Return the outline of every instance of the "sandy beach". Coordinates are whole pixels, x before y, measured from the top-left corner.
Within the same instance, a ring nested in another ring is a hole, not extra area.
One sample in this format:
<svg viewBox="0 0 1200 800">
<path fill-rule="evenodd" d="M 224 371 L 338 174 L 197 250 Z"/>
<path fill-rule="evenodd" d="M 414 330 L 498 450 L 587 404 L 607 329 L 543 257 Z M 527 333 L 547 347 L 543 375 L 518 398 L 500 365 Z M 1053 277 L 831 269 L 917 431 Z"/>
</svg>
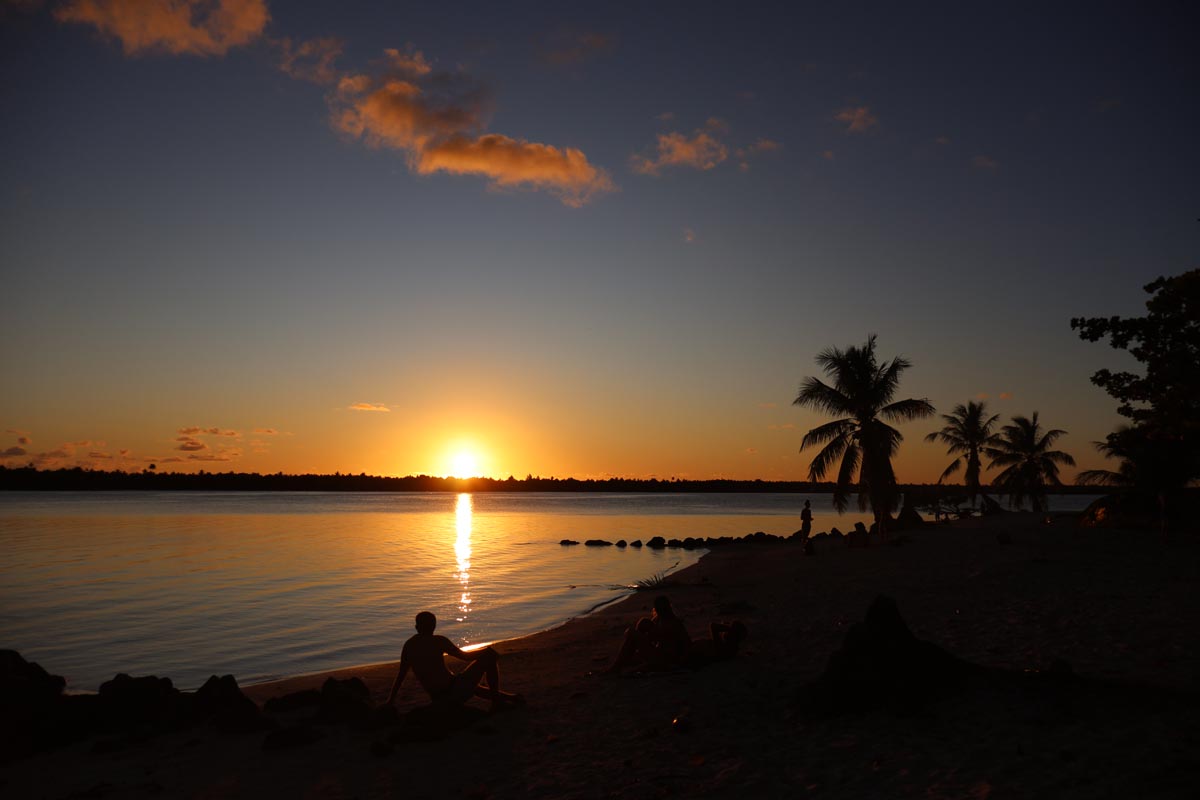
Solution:
<svg viewBox="0 0 1200 800">
<path fill-rule="evenodd" d="M 1188 797 L 1200 764 L 1200 556 L 1194 535 L 1166 541 L 1146 532 L 1078 529 L 1071 516 L 1006 515 L 922 528 L 896 536 L 891 544 L 851 549 L 839 543 L 806 558 L 794 544 L 755 544 L 719 549 L 673 578 L 667 593 L 696 638 L 712 620 L 742 619 L 751 633 L 737 658 L 693 672 L 645 677 L 607 677 L 591 674 L 610 663 L 626 627 L 648 612 L 654 593 L 641 593 L 545 633 L 499 644 L 504 688 L 526 694 L 529 705 L 498 712 L 467 717 L 463 727 L 436 741 L 399 741 L 385 730 L 320 725 L 315 742 L 266 752 L 262 732 L 228 735 L 200 725 L 111 749 L 84 742 L 0 766 L 0 792 L 9 797 L 379 798 L 390 797 L 947 797 Z M 881 710 L 816 717 L 796 703 L 803 686 L 819 677 L 846 634 L 879 593 L 892 597 L 913 633 L 978 666 L 1021 672 L 1065 662 L 1085 685 L 1057 706 L 1002 692 L 962 691 L 904 715 Z M 321 685 L 328 676 L 362 678 L 376 703 L 384 702 L 397 666 L 391 662 L 242 688 L 256 703 Z M 396 707 L 403 714 L 428 702 L 411 677 Z M 399 619 L 391 630 L 366 632 L 395 639 L 397 656 L 412 620 Z M 298 712 L 279 716 L 285 727 L 301 718 Z"/>
</svg>

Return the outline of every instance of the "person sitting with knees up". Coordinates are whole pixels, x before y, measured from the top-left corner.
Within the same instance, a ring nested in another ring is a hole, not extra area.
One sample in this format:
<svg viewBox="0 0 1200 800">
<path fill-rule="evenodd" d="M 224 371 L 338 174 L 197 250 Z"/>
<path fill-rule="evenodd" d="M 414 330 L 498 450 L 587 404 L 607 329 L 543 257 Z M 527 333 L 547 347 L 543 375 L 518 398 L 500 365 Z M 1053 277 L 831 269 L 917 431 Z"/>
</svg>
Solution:
<svg viewBox="0 0 1200 800">
<path fill-rule="evenodd" d="M 435 615 L 427 610 L 416 615 L 415 622 L 417 633 L 408 639 L 403 646 L 398 672 L 387 701 L 389 705 L 394 702 L 410 668 L 434 702 L 461 704 L 475 696 L 490 700 L 494 711 L 502 703 L 524 704 L 524 698 L 518 694 L 501 691 L 498 667 L 498 653 L 491 647 L 465 653 L 445 637 L 433 634 L 437 623 Z M 444 659 L 446 655 L 471 663 L 462 672 L 454 673 L 447 669 Z M 486 685 L 480 683 L 486 677 Z"/>
</svg>

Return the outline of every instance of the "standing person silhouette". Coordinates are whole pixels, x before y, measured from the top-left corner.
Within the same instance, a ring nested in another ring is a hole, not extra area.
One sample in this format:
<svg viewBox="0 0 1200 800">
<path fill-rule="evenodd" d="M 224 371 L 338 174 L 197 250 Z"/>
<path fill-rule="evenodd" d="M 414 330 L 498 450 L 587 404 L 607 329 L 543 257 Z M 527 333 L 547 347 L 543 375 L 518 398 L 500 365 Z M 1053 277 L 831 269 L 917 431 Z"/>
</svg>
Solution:
<svg viewBox="0 0 1200 800">
<path fill-rule="evenodd" d="M 434 634 L 437 622 L 435 615 L 427 610 L 416 615 L 415 622 L 417 633 L 406 641 L 403 647 L 398 672 L 387 701 L 388 705 L 393 704 L 410 668 L 435 703 L 463 704 L 473 696 L 490 699 L 493 711 L 502 703 L 524 704 L 524 698 L 518 694 L 501 691 L 497 662 L 499 654 L 491 647 L 465 653 L 444 636 Z M 460 673 L 450 673 L 445 664 L 444 655 L 449 655 L 459 660 L 473 662 Z M 486 687 L 479 683 L 485 676 L 487 680 Z"/>
<path fill-rule="evenodd" d="M 812 527 L 812 521 L 813 517 L 809 500 L 805 500 L 803 509 L 801 515 L 802 526 L 801 528 L 802 538 L 807 539 L 811 533 Z"/>
</svg>

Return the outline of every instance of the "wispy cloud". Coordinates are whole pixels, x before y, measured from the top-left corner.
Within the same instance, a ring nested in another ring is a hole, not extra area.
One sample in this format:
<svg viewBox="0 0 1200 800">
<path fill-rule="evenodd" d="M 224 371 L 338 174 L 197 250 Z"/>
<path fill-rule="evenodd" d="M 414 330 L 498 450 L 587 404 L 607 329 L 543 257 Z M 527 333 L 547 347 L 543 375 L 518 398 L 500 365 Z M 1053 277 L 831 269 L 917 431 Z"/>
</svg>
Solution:
<svg viewBox="0 0 1200 800">
<path fill-rule="evenodd" d="M 27 451 L 24 447 L 18 446 L 12 446 L 0 452 L 0 458 L 7 458 L 18 457 L 27 455 Z"/>
<path fill-rule="evenodd" d="M 342 77 L 330 101 L 332 124 L 337 130 L 372 147 L 384 147 L 405 152 L 410 168 L 419 174 L 444 173 L 487 177 L 495 189 L 524 188 L 547 191 L 569 206 L 578 207 L 615 188 L 607 172 L 589 162 L 582 150 L 537 143 L 498 134 L 482 134 L 489 97 L 480 86 L 463 73 L 439 73 L 432 70 L 422 54 L 411 49 L 407 52 L 389 51 L 378 74 L 352 74 Z"/>
<path fill-rule="evenodd" d="M 279 69 L 291 77 L 322 85 L 335 84 L 340 77 L 334 63 L 344 50 L 344 42 L 338 37 L 322 37 L 298 42 L 294 42 L 287 37 L 271 41 L 280 53 Z"/>
<path fill-rule="evenodd" d="M 389 412 L 392 410 L 387 406 L 383 404 L 365 403 L 362 402 L 358 403 L 354 403 L 347 407 L 347 410 L 371 412 Z"/>
<path fill-rule="evenodd" d="M 935 138 L 934 141 L 936 144 L 944 146 L 950 144 L 951 140 L 949 137 L 943 135 Z"/>
<path fill-rule="evenodd" d="M 1001 392 L 999 395 L 999 399 L 1003 400 L 1007 400 L 1013 398 L 1013 394 L 1009 392 Z"/>
<path fill-rule="evenodd" d="M 218 427 L 207 427 L 189 426 L 178 429 L 177 433 L 187 436 L 208 435 L 213 435 L 236 438 L 242 436 L 238 430 L 222 429 Z"/>
<path fill-rule="evenodd" d="M 778 404 L 774 402 L 762 402 L 758 404 L 758 408 L 762 409 L 767 410 L 778 408 Z"/>
<path fill-rule="evenodd" d="M 545 37 L 539 47 L 539 55 L 544 62 L 557 66 L 567 66 L 576 65 L 611 51 L 615 44 L 615 38 L 607 34 L 596 32 L 583 32 L 561 29 Z"/>
<path fill-rule="evenodd" d="M 691 228 L 685 228 L 683 234 L 684 241 L 687 243 L 691 243 L 695 242 L 697 237 L 695 231 Z"/>
<path fill-rule="evenodd" d="M 834 119 L 847 125 L 847 131 L 853 133 L 862 133 L 877 125 L 878 119 L 867 106 L 845 107 L 835 114 Z"/>
<path fill-rule="evenodd" d="M 996 171 L 1000 166 L 998 161 L 991 157 L 986 155 L 976 155 L 971 160 L 972 166 L 976 169 L 986 171 Z"/>
<path fill-rule="evenodd" d="M 739 168 L 744 171 L 749 169 L 749 159 L 765 153 L 772 153 L 781 149 L 782 145 L 777 141 L 765 138 L 760 138 L 755 142 L 744 147 L 739 148 L 735 151 L 735 155 L 739 162 Z"/>
<path fill-rule="evenodd" d="M 252 433 L 259 435 L 266 435 L 271 436 L 278 435 L 281 433 L 277 429 L 271 428 L 254 428 Z"/>
<path fill-rule="evenodd" d="M 188 436 L 180 436 L 175 440 L 180 443 L 174 449 L 186 452 L 196 452 L 203 451 L 208 449 L 208 445 L 201 440 Z"/>
<path fill-rule="evenodd" d="M 137 55 L 150 52 L 207 56 L 225 54 L 230 48 L 246 45 L 259 38 L 270 17 L 264 0 L 68 0 L 53 12 L 58 21 L 91 25 L 105 36 L 119 40 L 126 55 Z"/>
<path fill-rule="evenodd" d="M 204 453 L 192 453 L 187 456 L 187 460 L 201 462 L 228 462 L 236 459 L 241 456 L 241 450 L 232 450 Z"/>
<path fill-rule="evenodd" d="M 630 158 L 631 168 L 635 173 L 658 176 L 665 167 L 687 167 L 700 170 L 711 170 L 728 158 L 728 148 L 716 135 L 720 128 L 711 124 L 715 120 L 710 120 L 710 124 L 693 132 L 691 137 L 678 131 L 657 135 L 656 151 L 652 158 L 638 153 Z"/>
<path fill-rule="evenodd" d="M 794 423 L 784 423 L 782 424 L 774 424 L 768 425 L 768 430 L 792 430 L 796 427 Z"/>
</svg>

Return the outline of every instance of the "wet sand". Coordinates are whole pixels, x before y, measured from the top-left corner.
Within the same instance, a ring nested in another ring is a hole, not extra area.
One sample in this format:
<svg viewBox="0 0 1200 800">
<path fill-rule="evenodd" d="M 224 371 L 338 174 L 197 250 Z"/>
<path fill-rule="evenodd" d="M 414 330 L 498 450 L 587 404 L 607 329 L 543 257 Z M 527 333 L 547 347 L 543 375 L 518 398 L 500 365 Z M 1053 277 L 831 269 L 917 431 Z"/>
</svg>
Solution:
<svg viewBox="0 0 1200 800">
<path fill-rule="evenodd" d="M 751 633 L 738 658 L 686 674 L 617 678 L 589 675 L 611 661 L 626 626 L 648 612 L 654 593 L 641 593 L 545 633 L 500 644 L 503 687 L 527 695 L 528 706 L 481 717 L 442 741 L 400 743 L 384 756 L 371 751 L 384 734 L 329 726 L 317 743 L 264 753 L 261 734 L 221 736 L 205 727 L 159 736 L 117 752 L 96 755 L 87 742 L 3 767 L 1 792 L 14 797 L 579 797 L 1176 797 L 1191 797 L 1200 763 L 1200 637 L 1200 549 L 1194 536 L 1165 543 L 1149 532 L 1077 530 L 1067 514 L 1046 525 L 1034 514 L 1015 514 L 923 528 L 897 536 L 903 544 L 850 549 L 839 543 L 806 558 L 791 544 L 752 545 L 718 550 L 674 577 L 668 593 L 696 638 L 712 619 L 743 619 Z M 1015 670 L 1044 670 L 1060 659 L 1097 687 L 1068 708 L 1026 703 L 1020 696 L 967 693 L 903 716 L 879 711 L 812 719 L 795 704 L 801 686 L 819 675 L 851 626 L 881 592 L 894 598 L 913 632 L 978 665 Z M 385 699 L 397 666 L 392 662 L 243 688 L 255 701 L 318 686 L 330 675 L 362 677 L 378 703 Z M 411 676 L 397 705 L 402 713 L 427 702 Z M 409 629 L 396 626 L 397 653 Z"/>
</svg>

